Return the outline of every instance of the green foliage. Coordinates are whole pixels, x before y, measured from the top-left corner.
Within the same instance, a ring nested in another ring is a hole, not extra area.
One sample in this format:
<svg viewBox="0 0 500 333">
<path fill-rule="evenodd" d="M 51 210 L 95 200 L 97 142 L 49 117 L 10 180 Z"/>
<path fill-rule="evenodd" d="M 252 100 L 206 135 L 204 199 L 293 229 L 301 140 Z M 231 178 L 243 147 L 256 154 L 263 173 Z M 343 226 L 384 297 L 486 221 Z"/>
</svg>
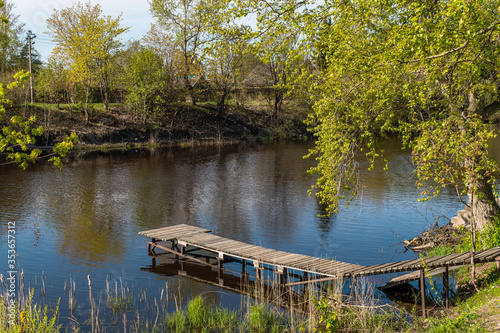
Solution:
<svg viewBox="0 0 500 333">
<path fill-rule="evenodd" d="M 484 229 L 476 232 L 476 250 L 484 250 L 500 246 L 500 218 L 496 217 L 490 223 L 486 225 Z M 459 246 L 459 251 L 462 252 L 472 251 L 472 240 L 470 231 L 464 230 L 467 236 L 463 238 Z"/>
<path fill-rule="evenodd" d="M 451 245 L 445 244 L 443 245 L 441 245 L 434 247 L 428 251 L 426 252 L 426 256 L 429 257 L 436 256 L 447 255 L 451 254 L 456 253 L 456 251 Z"/>
<path fill-rule="evenodd" d="M 229 311 L 218 307 L 209 315 L 208 321 L 210 329 L 219 332 L 226 332 L 230 333 L 239 331 L 240 321 L 237 313 L 233 311 Z"/>
<path fill-rule="evenodd" d="M 32 298 L 32 293 L 31 293 L 26 305 L 22 310 L 16 307 L 16 314 L 14 322 L 14 325 L 9 325 L 9 319 L 8 315 L 10 312 L 5 303 L 5 299 L 0 298 L 0 331 L 7 333 L 16 333 L 20 332 L 31 333 L 58 333 L 62 325 L 57 325 L 57 321 L 59 310 L 59 301 L 55 309 L 49 310 L 47 304 L 43 307 L 33 303 Z"/>
<path fill-rule="evenodd" d="M 68 81 L 68 71 L 65 67 L 63 62 L 59 61 L 55 58 L 50 58 L 48 62 L 43 66 L 37 76 L 37 80 L 35 82 L 35 88 L 38 98 L 47 103 L 60 103 L 64 101 L 64 96 L 67 91 L 70 84 Z"/>
<path fill-rule="evenodd" d="M 247 314 L 248 318 L 248 324 L 251 332 L 270 332 L 276 324 L 276 318 L 274 314 L 267 309 L 263 304 L 259 303 L 251 306 Z"/>
<path fill-rule="evenodd" d="M 401 331 L 407 329 L 410 325 L 405 312 L 395 308 L 389 307 L 381 309 L 370 308 L 370 306 L 352 307 L 347 307 L 338 306 L 335 301 L 329 300 L 327 297 L 315 300 L 315 306 L 318 311 L 319 326 L 317 332 L 378 332 L 384 332 Z M 374 297 L 372 295 L 367 297 Z"/>
<path fill-rule="evenodd" d="M 125 72 L 123 76 L 123 82 L 128 93 L 126 99 L 126 103 L 132 107 L 143 120 L 144 122 L 152 117 L 161 115 L 173 102 L 176 96 L 175 89 L 170 84 L 170 77 L 160 57 L 153 50 L 146 48 L 142 48 L 130 56 L 125 67 Z"/>
<path fill-rule="evenodd" d="M 47 29 L 57 44 L 53 54 L 70 63 L 70 76 L 72 80 L 80 84 L 85 92 L 85 106 L 89 101 L 92 81 L 97 81 L 99 85 L 104 102 L 107 106 L 108 100 L 108 93 L 112 85 L 114 62 L 122 44 L 119 37 L 130 28 L 120 28 L 121 15 L 116 18 L 109 16 L 103 16 L 100 5 L 93 5 L 89 2 L 83 4 L 79 2 L 71 7 L 55 11 L 47 21 Z M 88 109 L 85 108 L 86 123 L 89 121 Z"/>
<path fill-rule="evenodd" d="M 6 151 L 7 153 L 7 159 L 11 160 L 24 169 L 28 167 L 28 162 L 34 162 L 40 156 L 41 152 L 38 148 L 30 151 L 28 145 L 35 144 L 35 137 L 43 134 L 43 127 L 33 128 L 35 117 L 31 117 L 25 121 L 19 116 L 15 116 L 10 119 L 10 126 L 4 126 L 0 135 L 0 153 Z M 71 136 L 66 138 L 63 142 L 56 144 L 53 152 L 59 156 L 53 156 L 48 160 L 61 169 L 62 165 L 60 158 L 65 156 L 71 150 L 78 139 L 76 134 L 72 133 Z M 16 80 L 7 87 L 11 89 L 22 85 L 29 77 L 29 73 L 21 71 L 14 76 Z M 10 103 L 5 97 L 5 91 L 0 83 L 0 122 L 5 113 L 5 109 L 4 105 Z"/>
<path fill-rule="evenodd" d="M 316 308 L 319 312 L 319 322 L 320 326 L 317 331 L 321 333 L 324 332 L 333 332 L 337 330 L 341 323 L 336 313 L 330 308 L 327 297 L 322 299 L 315 300 L 315 304 Z"/>
<path fill-rule="evenodd" d="M 302 89 L 307 83 L 309 95 L 315 104 L 307 123 L 317 138 L 315 147 L 308 156 L 316 158 L 317 164 L 310 171 L 319 175 L 313 191 L 330 212 L 336 212 L 341 204 L 349 204 L 359 191 L 359 160 L 366 157 L 372 169 L 377 159 L 383 158 L 381 144 L 386 136 L 396 134 L 401 135 L 405 147 L 412 147 L 419 187 L 429 187 L 422 192 L 424 197 L 437 195 L 443 187 L 449 187 L 459 194 L 466 192 L 483 201 L 491 191 L 491 185 L 498 165 L 487 156 L 487 142 L 494 134 L 487 124 L 488 115 L 500 106 L 499 100 L 497 70 L 500 63 L 500 51 L 496 42 L 500 35 L 500 23 L 497 2 L 457 0 L 436 2 L 399 0 L 390 2 L 366 0 L 329 1 L 319 4 L 307 1 L 277 0 L 265 1 L 228 1 L 225 5 L 230 16 L 241 18 L 252 12 L 257 18 L 256 29 L 242 29 L 248 39 L 258 36 L 262 43 L 283 35 L 278 48 L 272 49 L 271 55 L 286 49 L 285 68 L 291 68 L 295 62 L 310 59 L 311 50 L 318 54 L 316 70 L 311 72 L 304 71 L 290 85 Z M 236 24 L 231 31 L 239 31 Z"/>
<path fill-rule="evenodd" d="M 132 293 L 126 293 L 118 294 L 118 293 L 114 295 L 109 296 L 107 300 L 107 307 L 111 309 L 115 313 L 123 313 L 127 311 L 127 310 L 131 310 L 133 309 L 134 301 L 134 297 Z"/>
<path fill-rule="evenodd" d="M 464 312 L 454 318 L 439 319 L 435 318 L 430 318 L 429 320 L 428 327 L 427 325 L 423 331 L 433 333 L 450 333 L 461 332 L 466 333 L 487 332 L 477 320 L 478 316 L 472 313 Z"/>
<path fill-rule="evenodd" d="M 0 54 L 3 54 L 0 58 L 0 72 L 12 71 L 18 69 L 20 53 L 21 53 L 24 44 L 23 37 L 24 30 L 23 29 L 24 24 L 18 23 L 19 15 L 15 15 L 14 10 L 16 4 L 12 1 L 2 1 L 0 4 Z M 25 63 L 24 65 L 20 68 L 25 68 Z"/>
<path fill-rule="evenodd" d="M 209 310 L 205 303 L 204 299 L 200 296 L 197 296 L 188 303 L 187 312 L 189 327 L 194 330 L 200 330 L 205 327 L 206 328 L 208 321 L 208 312 Z"/>
<path fill-rule="evenodd" d="M 479 232 L 477 236 L 478 242 L 478 249 L 488 249 L 500 246 L 500 218 L 496 217 L 492 222 L 485 226 L 485 228 Z"/>
<path fill-rule="evenodd" d="M 178 333 L 184 333 L 186 330 L 186 316 L 184 312 L 179 310 L 169 315 L 168 315 L 165 322 L 166 326 L 170 329 L 170 331 Z"/>
</svg>

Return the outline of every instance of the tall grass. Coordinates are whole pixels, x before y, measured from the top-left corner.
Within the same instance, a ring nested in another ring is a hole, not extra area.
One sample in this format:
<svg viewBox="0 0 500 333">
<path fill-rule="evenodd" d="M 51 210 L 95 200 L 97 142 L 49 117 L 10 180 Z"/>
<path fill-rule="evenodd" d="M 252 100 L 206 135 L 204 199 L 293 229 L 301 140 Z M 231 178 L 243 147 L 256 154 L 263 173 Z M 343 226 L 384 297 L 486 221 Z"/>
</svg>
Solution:
<svg viewBox="0 0 500 333">
<path fill-rule="evenodd" d="M 183 302 L 181 293 L 169 291 L 168 284 L 152 297 L 141 291 L 135 297 L 129 288 L 123 285 L 121 279 L 110 281 L 107 278 L 105 294 L 93 292 L 90 276 L 88 279 L 88 300 L 75 300 L 75 281 L 71 280 L 65 290 L 68 294 L 68 307 L 69 317 L 59 318 L 59 303 L 53 311 L 32 303 L 32 295 L 23 303 L 27 304 L 17 312 L 17 323 L 14 330 L 5 325 L 0 327 L 0 332 L 32 332 L 25 330 L 28 321 L 34 332 L 57 332 L 64 322 L 64 329 L 91 332 L 119 331 L 130 332 L 272 332 L 327 332 L 337 329 L 345 331 L 381 332 L 404 329 L 409 325 L 407 315 L 391 306 L 380 305 L 374 297 L 373 287 L 366 282 L 361 282 L 352 295 L 346 300 L 342 293 L 343 285 L 341 280 L 331 284 L 326 293 L 311 285 L 304 289 L 302 296 L 295 290 L 266 287 L 261 281 L 244 286 L 252 297 L 243 297 L 239 310 L 229 310 L 218 305 L 209 303 L 201 294 L 187 302 Z M 0 319 L 5 318 L 5 302 L 0 309 Z M 172 312 L 168 300 L 174 300 L 176 310 Z M 89 304 L 91 310 L 80 308 L 84 304 Z"/>
</svg>

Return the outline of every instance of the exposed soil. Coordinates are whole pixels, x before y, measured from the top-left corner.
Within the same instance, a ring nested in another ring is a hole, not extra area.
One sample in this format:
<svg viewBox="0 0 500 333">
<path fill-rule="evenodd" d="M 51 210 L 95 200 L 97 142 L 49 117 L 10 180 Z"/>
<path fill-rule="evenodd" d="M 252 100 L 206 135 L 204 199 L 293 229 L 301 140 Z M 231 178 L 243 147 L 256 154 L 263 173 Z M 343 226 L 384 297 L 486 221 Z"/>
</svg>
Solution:
<svg viewBox="0 0 500 333">
<path fill-rule="evenodd" d="M 107 111 L 99 111 L 93 110 L 90 115 L 89 124 L 85 124 L 83 112 L 79 110 L 62 109 L 50 112 L 41 108 L 32 111 L 38 118 L 38 125 L 42 125 L 46 131 L 44 137 L 37 138 L 37 146 L 50 146 L 60 141 L 73 132 L 79 136 L 79 146 L 114 144 L 159 144 L 187 140 L 215 140 L 242 139 L 273 136 L 279 138 L 290 138 L 306 134 L 306 127 L 302 122 L 304 117 L 296 114 L 284 113 L 277 119 L 273 119 L 265 112 L 235 107 L 227 107 L 226 111 L 221 117 L 217 117 L 217 112 L 215 108 L 209 105 L 199 106 L 181 105 L 173 111 L 164 113 L 160 120 L 150 120 L 146 122 L 121 107 L 115 107 Z"/>
</svg>

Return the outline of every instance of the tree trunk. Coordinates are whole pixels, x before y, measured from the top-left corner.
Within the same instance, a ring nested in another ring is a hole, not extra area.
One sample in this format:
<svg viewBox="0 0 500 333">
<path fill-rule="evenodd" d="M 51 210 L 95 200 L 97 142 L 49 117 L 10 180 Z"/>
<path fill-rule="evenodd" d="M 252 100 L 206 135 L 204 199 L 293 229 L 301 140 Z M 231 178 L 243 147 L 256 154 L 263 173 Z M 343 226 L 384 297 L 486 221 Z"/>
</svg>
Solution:
<svg viewBox="0 0 500 333">
<path fill-rule="evenodd" d="M 91 83 L 91 79 L 89 75 L 88 82 L 86 92 L 86 97 L 84 110 L 85 116 L 85 124 L 88 124 L 89 122 L 89 116 L 88 107 L 90 91 Z"/>
<path fill-rule="evenodd" d="M 479 179 L 479 181 L 475 183 L 476 190 L 474 194 L 470 190 L 468 194 L 469 201 L 469 205 L 472 211 L 476 226 L 477 230 L 483 230 L 486 225 L 495 217 L 500 213 L 500 209 L 498 204 L 496 201 L 491 184 L 488 183 L 489 177 L 484 176 Z"/>
<path fill-rule="evenodd" d="M 222 116 L 224 111 L 225 101 L 227 95 L 226 92 L 223 92 L 221 97 L 217 105 L 217 119 L 220 119 Z"/>
</svg>

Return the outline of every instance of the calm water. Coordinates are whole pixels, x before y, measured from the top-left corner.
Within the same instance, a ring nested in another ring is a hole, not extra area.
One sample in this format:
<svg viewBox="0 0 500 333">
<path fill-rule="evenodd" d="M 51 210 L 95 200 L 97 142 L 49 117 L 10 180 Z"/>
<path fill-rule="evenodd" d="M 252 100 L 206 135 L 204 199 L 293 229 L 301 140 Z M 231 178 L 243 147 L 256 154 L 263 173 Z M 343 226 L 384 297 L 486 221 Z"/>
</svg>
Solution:
<svg viewBox="0 0 500 333">
<path fill-rule="evenodd" d="M 241 297 L 209 285 L 176 275 L 177 268 L 164 258 L 158 261 L 160 268 L 152 272 L 150 259 L 147 254 L 147 239 L 137 233 L 143 230 L 184 223 L 211 229 L 215 234 L 254 244 L 281 250 L 366 265 L 415 258 L 413 254 L 396 245 L 399 241 L 415 236 L 439 217 L 453 217 L 461 206 L 453 193 L 444 193 L 440 198 L 424 203 L 417 203 L 419 191 L 415 188 L 409 153 L 399 149 L 395 140 L 386 147 L 390 163 L 388 173 L 379 169 L 362 174 L 364 187 L 363 196 L 353 205 L 330 218 L 320 218 L 321 208 L 314 197 L 309 197 L 307 191 L 315 180 L 305 172 L 315 161 L 302 159 L 313 143 L 280 143 L 227 146 L 222 148 L 169 149 L 131 154 L 107 154 L 77 159 L 68 163 L 62 171 L 41 162 L 24 171 L 12 166 L 0 166 L 0 237 L 7 241 L 7 222 L 16 221 L 18 264 L 24 271 L 25 283 L 35 289 L 35 297 L 52 305 L 61 297 L 61 310 L 66 312 L 68 296 L 64 294 L 64 284 L 75 280 L 78 304 L 83 312 L 88 293 L 87 274 L 91 276 L 94 293 L 104 290 L 106 279 L 119 282 L 137 293 L 147 293 L 148 297 L 158 297 L 163 287 L 183 295 L 184 301 L 193 295 L 203 293 L 215 301 L 230 306 L 238 306 Z M 7 272 L 7 243 L 3 240 L 0 244 L 0 271 Z M 380 285 L 390 277 L 380 276 L 372 280 Z M 44 282 L 46 291 L 44 298 L 41 292 Z M 197 274 L 210 275 L 201 269 Z"/>
</svg>

